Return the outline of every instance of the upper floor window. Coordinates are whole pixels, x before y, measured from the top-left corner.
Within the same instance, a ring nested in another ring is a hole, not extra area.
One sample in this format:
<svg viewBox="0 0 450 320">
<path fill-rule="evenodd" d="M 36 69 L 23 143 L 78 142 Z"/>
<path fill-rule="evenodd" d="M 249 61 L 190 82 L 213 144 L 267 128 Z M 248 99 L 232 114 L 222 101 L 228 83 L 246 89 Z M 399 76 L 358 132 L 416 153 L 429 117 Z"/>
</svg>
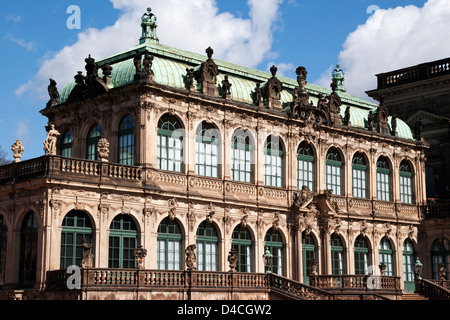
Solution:
<svg viewBox="0 0 450 320">
<path fill-rule="evenodd" d="M 86 146 L 87 146 L 87 157 L 85 157 L 89 160 L 98 160 L 98 156 L 97 145 L 99 140 L 100 140 L 102 133 L 101 127 L 97 124 L 93 126 L 92 126 L 88 134 Z"/>
<path fill-rule="evenodd" d="M 235 181 L 252 183 L 252 146 L 250 136 L 241 130 L 235 132 L 233 136 L 232 147 L 232 179 Z"/>
<path fill-rule="evenodd" d="M 413 186 L 412 177 L 413 177 L 411 168 L 408 162 L 406 161 L 402 161 L 400 165 L 399 180 L 400 186 L 400 200 L 402 203 L 411 204 L 413 203 Z"/>
<path fill-rule="evenodd" d="M 219 154 L 220 136 L 218 131 L 216 127 L 211 124 L 205 122 L 201 122 L 203 123 L 198 127 L 197 131 L 196 142 L 196 174 L 199 175 L 209 177 L 219 177 Z"/>
<path fill-rule="evenodd" d="M 134 123 L 133 119 L 130 115 L 126 115 L 122 120 L 119 125 L 118 137 L 119 139 L 119 163 L 125 165 L 134 165 L 134 148 L 135 144 L 134 137 Z"/>
<path fill-rule="evenodd" d="M 64 157 L 72 157 L 73 143 L 73 138 L 71 130 L 66 130 L 68 131 L 64 134 L 61 146 L 61 156 Z"/>
<path fill-rule="evenodd" d="M 343 164 L 341 155 L 339 151 L 335 148 L 330 148 L 327 154 L 326 161 L 326 188 L 329 190 L 333 190 L 334 195 L 342 195 L 342 166 Z"/>
<path fill-rule="evenodd" d="M 158 169 L 167 171 L 182 172 L 183 170 L 183 138 L 182 125 L 176 118 L 169 115 L 165 115 L 160 118 L 158 125 L 157 153 Z"/>
<path fill-rule="evenodd" d="M 304 141 L 300 145 L 297 152 L 297 186 L 300 191 L 304 187 L 302 186 L 307 186 L 312 192 L 314 189 L 314 177 L 315 173 L 314 166 L 314 156 L 312 148 L 308 143 Z"/>
<path fill-rule="evenodd" d="M 377 183 L 377 196 L 378 200 L 391 201 L 391 193 L 390 170 L 389 166 L 388 161 L 385 157 L 380 157 L 377 163 L 377 177 L 376 175 Z"/>
<path fill-rule="evenodd" d="M 265 145 L 264 154 L 264 169 L 265 185 L 269 186 L 278 187 L 283 187 L 283 172 L 284 168 L 283 159 L 283 150 L 280 139 L 277 137 L 272 135 L 267 138 Z"/>
<path fill-rule="evenodd" d="M 353 191 L 352 193 L 354 197 L 363 198 L 367 198 L 367 167 L 364 155 L 359 153 L 358 153 L 353 156 L 352 171 L 352 185 Z"/>
</svg>

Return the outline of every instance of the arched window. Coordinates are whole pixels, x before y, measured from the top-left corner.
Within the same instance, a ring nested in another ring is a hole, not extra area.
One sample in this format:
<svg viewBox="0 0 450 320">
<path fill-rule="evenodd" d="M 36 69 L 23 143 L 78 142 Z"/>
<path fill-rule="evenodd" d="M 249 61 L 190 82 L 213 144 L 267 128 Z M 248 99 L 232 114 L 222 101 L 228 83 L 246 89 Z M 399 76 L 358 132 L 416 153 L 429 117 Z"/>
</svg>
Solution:
<svg viewBox="0 0 450 320">
<path fill-rule="evenodd" d="M 3 215 L 0 215 L 0 286 L 4 284 L 5 280 L 6 256 L 7 236 L 7 229 L 6 222 Z"/>
<path fill-rule="evenodd" d="M 391 245 L 389 240 L 385 237 L 384 236 L 380 242 L 379 254 L 379 258 L 380 264 L 383 263 L 386 265 L 386 269 L 385 274 L 387 276 L 392 276 L 394 275 L 393 266 L 393 253 Z"/>
<path fill-rule="evenodd" d="M 177 172 L 183 172 L 183 133 L 181 123 L 176 118 L 169 115 L 165 115 L 160 118 L 158 125 L 157 157 L 158 169 L 163 170 Z"/>
<path fill-rule="evenodd" d="M 181 265 L 182 253 L 181 249 L 182 235 L 181 230 L 177 222 L 166 217 L 167 218 L 163 219 L 158 228 L 157 247 L 157 268 L 160 270 L 181 270 L 182 266 Z"/>
<path fill-rule="evenodd" d="M 399 183 L 400 187 L 400 201 L 403 203 L 408 204 L 412 204 L 413 202 L 413 192 L 412 173 L 411 168 L 407 161 L 402 161 L 400 165 L 399 175 L 400 175 Z"/>
<path fill-rule="evenodd" d="M 136 249 L 138 245 L 137 228 L 135 222 L 129 215 L 121 214 L 115 217 L 110 226 L 109 243 L 109 251 L 108 268 L 132 268 L 136 267 L 136 263 L 134 255 L 134 249 Z"/>
<path fill-rule="evenodd" d="M 79 266 L 81 264 L 83 253 L 83 249 L 82 245 L 84 241 L 92 245 L 92 227 L 91 222 L 87 215 L 84 212 L 75 210 L 68 213 L 65 217 L 62 224 L 61 245 L 60 268 L 65 269 L 71 265 L 75 265 Z"/>
<path fill-rule="evenodd" d="M 332 270 L 332 274 L 335 275 L 340 275 L 345 274 L 346 264 L 345 266 L 344 249 L 340 236 L 334 233 L 331 236 L 331 252 Z"/>
<path fill-rule="evenodd" d="M 250 233 L 247 227 L 244 228 L 240 223 L 234 230 L 232 236 L 232 248 L 237 250 L 238 257 L 239 257 L 236 269 L 239 272 L 252 272 L 253 268 L 252 249 L 252 241 Z"/>
<path fill-rule="evenodd" d="M 19 283 L 25 287 L 31 286 L 35 283 L 36 279 L 37 249 L 38 235 L 37 222 L 37 218 L 34 212 L 29 212 L 25 217 L 22 224 L 20 232 L 20 249 L 19 272 Z"/>
<path fill-rule="evenodd" d="M 280 232 L 274 229 L 275 228 L 270 228 L 267 232 L 265 238 L 265 249 L 268 249 L 273 256 L 271 265 L 268 266 L 268 270 L 273 273 L 283 276 L 284 274 L 284 246 Z"/>
<path fill-rule="evenodd" d="M 308 186 L 311 191 L 314 191 L 315 181 L 314 177 L 315 173 L 314 166 L 314 154 L 312 148 L 308 143 L 304 141 L 300 145 L 297 152 L 297 186 L 300 191 L 304 186 Z"/>
<path fill-rule="evenodd" d="M 361 198 L 367 198 L 367 167 L 364 155 L 360 153 L 356 153 L 353 158 L 352 171 L 352 185 L 353 191 L 352 193 L 354 197 Z"/>
<path fill-rule="evenodd" d="M 205 122 L 201 122 L 203 123 L 198 127 L 197 131 L 196 142 L 196 174 L 201 176 L 212 177 L 219 177 L 219 152 L 220 138 L 218 130 L 211 124 Z"/>
<path fill-rule="evenodd" d="M 251 183 L 253 179 L 252 166 L 252 160 L 253 148 L 251 143 L 250 136 L 241 130 L 235 132 L 233 136 L 232 147 L 232 178 L 234 181 L 245 182 Z"/>
<path fill-rule="evenodd" d="M 413 243 L 408 239 L 406 239 L 403 244 L 403 265 L 404 283 L 404 287 L 406 292 L 410 293 L 414 293 L 415 289 L 415 272 L 414 268 L 415 262 L 415 256 Z"/>
<path fill-rule="evenodd" d="M 89 160 L 98 160 L 98 156 L 97 145 L 99 140 L 100 140 L 102 133 L 101 127 L 97 124 L 96 124 L 89 131 L 86 143 L 87 149 L 87 157 L 85 157 Z"/>
<path fill-rule="evenodd" d="M 358 275 L 367 275 L 369 270 L 368 269 L 370 262 L 369 247 L 366 240 L 364 236 L 360 235 L 359 235 L 355 241 L 354 257 L 355 265 L 355 274 Z"/>
<path fill-rule="evenodd" d="M 385 201 L 391 201 L 391 192 L 390 171 L 388 161 L 385 157 L 380 157 L 377 163 L 377 199 Z"/>
<path fill-rule="evenodd" d="M 333 194 L 338 195 L 342 195 L 342 187 L 343 183 L 342 178 L 342 158 L 339 151 L 335 148 L 330 148 L 327 154 L 326 161 L 326 188 L 329 190 L 333 190 Z"/>
<path fill-rule="evenodd" d="M 439 267 L 443 263 L 446 270 L 446 279 L 449 279 L 450 271 L 450 241 L 445 238 L 443 239 L 436 239 L 433 243 L 431 250 L 432 266 L 432 278 L 437 280 L 439 277 Z"/>
<path fill-rule="evenodd" d="M 312 269 L 312 265 L 317 256 L 316 245 L 313 237 L 311 234 L 307 235 L 306 232 L 303 232 L 302 237 L 302 245 L 303 267 L 303 283 L 309 285 L 309 276 L 311 275 Z"/>
<path fill-rule="evenodd" d="M 200 271 L 218 271 L 218 237 L 216 229 L 213 224 L 206 221 L 203 221 L 200 225 L 197 230 L 197 269 Z"/>
<path fill-rule="evenodd" d="M 61 156 L 64 157 L 72 157 L 73 149 L 73 138 L 71 130 L 69 130 L 64 134 L 61 146 Z"/>
<path fill-rule="evenodd" d="M 283 172 L 284 168 L 283 157 L 283 150 L 280 139 L 277 137 L 272 135 L 267 138 L 265 144 L 264 155 L 264 169 L 265 185 L 275 187 L 283 187 Z"/>
<path fill-rule="evenodd" d="M 134 123 L 133 119 L 131 115 L 126 115 L 121 121 L 119 125 L 118 138 L 119 143 L 118 154 L 119 163 L 125 165 L 134 165 L 134 147 L 135 143 L 134 138 Z"/>
</svg>

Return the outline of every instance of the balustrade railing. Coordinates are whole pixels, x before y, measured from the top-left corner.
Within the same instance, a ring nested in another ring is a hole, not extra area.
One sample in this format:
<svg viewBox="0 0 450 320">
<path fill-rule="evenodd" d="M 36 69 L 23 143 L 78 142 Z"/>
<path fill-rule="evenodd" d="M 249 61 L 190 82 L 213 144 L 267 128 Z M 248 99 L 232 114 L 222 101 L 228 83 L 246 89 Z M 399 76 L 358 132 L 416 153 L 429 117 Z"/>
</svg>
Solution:
<svg viewBox="0 0 450 320">
<path fill-rule="evenodd" d="M 422 279 L 416 281 L 416 292 L 417 292 L 433 300 L 450 300 L 450 290 L 441 285 L 438 280 L 430 280 Z"/>
<path fill-rule="evenodd" d="M 365 275 L 318 275 L 309 277 L 310 285 L 314 287 L 327 290 L 331 289 L 333 290 L 337 289 L 344 290 L 368 290 L 391 291 L 401 291 L 400 277 L 392 276 L 384 276 L 376 275 L 372 277 Z"/>
</svg>

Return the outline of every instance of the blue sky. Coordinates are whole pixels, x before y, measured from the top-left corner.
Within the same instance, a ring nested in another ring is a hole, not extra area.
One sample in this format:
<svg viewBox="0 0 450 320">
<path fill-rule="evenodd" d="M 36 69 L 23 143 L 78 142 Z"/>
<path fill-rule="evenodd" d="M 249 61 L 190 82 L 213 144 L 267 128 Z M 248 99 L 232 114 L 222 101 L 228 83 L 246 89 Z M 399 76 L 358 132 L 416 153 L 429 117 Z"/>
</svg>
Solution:
<svg viewBox="0 0 450 320">
<path fill-rule="evenodd" d="M 158 35 L 161 43 L 201 53 L 210 44 L 215 50 L 215 57 L 268 72 L 269 65 L 276 64 L 283 75 L 294 78 L 296 66 L 305 66 L 308 71 L 308 82 L 329 86 L 331 68 L 339 62 L 348 76 L 347 90 L 358 97 L 367 98 L 364 91 L 376 88 L 376 73 L 450 56 L 450 40 L 448 34 L 450 23 L 450 0 L 247 0 L 97 0 L 93 1 L 81 0 L 39 1 L 22 0 L 3 2 L 0 17 L 0 60 L 3 64 L 3 79 L 1 87 L 0 145 L 12 160 L 11 146 L 16 139 L 22 139 L 25 149 L 22 160 L 42 156 L 47 119 L 39 113 L 48 100 L 47 85 L 50 77 L 57 81 L 59 91 L 80 70 L 84 70 L 84 60 L 91 52 L 97 60 L 118 51 L 126 49 L 137 43 L 140 33 L 140 18 L 148 5 L 152 8 L 159 21 Z M 81 29 L 67 29 L 67 21 L 70 16 L 66 8 L 76 4 L 81 10 Z M 370 8 L 380 9 L 369 13 Z"/>
</svg>

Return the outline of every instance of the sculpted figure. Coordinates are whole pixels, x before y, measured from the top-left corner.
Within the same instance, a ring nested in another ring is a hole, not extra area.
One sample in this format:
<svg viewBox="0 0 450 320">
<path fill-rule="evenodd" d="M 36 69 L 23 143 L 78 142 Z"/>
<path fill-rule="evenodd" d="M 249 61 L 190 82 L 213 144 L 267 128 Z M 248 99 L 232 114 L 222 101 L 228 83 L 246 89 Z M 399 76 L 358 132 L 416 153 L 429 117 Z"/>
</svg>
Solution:
<svg viewBox="0 0 450 320">
<path fill-rule="evenodd" d="M 44 142 L 44 148 L 45 154 L 52 155 L 56 155 L 56 147 L 57 137 L 61 135 L 60 134 L 55 128 L 54 124 L 50 124 L 50 129 L 47 134 L 47 138 Z"/>
</svg>

